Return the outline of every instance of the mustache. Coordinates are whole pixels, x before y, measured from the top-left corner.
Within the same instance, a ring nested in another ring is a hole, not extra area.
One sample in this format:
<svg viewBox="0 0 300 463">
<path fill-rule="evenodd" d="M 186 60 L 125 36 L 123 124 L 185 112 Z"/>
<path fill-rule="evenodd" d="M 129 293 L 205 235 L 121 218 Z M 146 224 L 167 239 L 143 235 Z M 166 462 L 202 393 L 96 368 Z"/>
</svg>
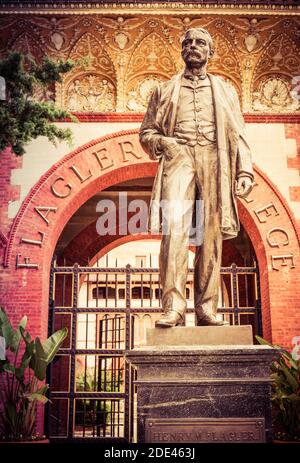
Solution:
<svg viewBox="0 0 300 463">
<path fill-rule="evenodd" d="M 182 54 L 184 57 L 188 57 L 191 56 L 200 58 L 202 57 L 201 53 L 198 52 L 193 50 L 185 50 L 187 51 L 183 51 Z"/>
</svg>

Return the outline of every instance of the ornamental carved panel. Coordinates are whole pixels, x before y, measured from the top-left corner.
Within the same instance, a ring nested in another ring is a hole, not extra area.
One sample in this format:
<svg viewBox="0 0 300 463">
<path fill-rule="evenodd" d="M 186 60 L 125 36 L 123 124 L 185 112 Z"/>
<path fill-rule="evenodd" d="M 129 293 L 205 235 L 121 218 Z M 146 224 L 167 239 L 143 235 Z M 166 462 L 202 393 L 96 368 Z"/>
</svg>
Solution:
<svg viewBox="0 0 300 463">
<path fill-rule="evenodd" d="M 150 95 L 157 84 L 171 78 L 176 72 L 175 59 L 172 55 L 170 48 L 160 36 L 156 32 L 152 32 L 141 41 L 135 49 L 129 62 L 126 75 L 125 86 L 126 110 L 133 111 L 145 111 Z"/>
<path fill-rule="evenodd" d="M 70 73 L 64 75 L 62 83 L 57 85 L 56 92 L 57 102 L 63 107 L 75 112 L 111 112 L 116 110 L 116 76 L 114 66 L 103 45 L 99 39 L 90 33 L 86 33 L 78 40 L 70 52 L 69 57 L 77 64 Z"/>
<path fill-rule="evenodd" d="M 214 39 L 215 52 L 213 57 L 209 65 L 209 71 L 213 73 L 224 77 L 232 83 L 235 87 L 239 94 L 241 94 L 241 90 L 242 74 L 240 66 L 239 59 L 237 53 L 232 45 L 229 40 L 225 38 L 222 34 L 218 33 L 213 37 Z"/>
<path fill-rule="evenodd" d="M 268 112 L 290 112 L 297 111 L 300 107 L 300 99 L 293 97 L 292 88 L 290 82 L 285 76 L 270 76 L 260 81 L 257 91 L 253 92 L 253 102 L 252 106 L 255 111 Z"/>
<path fill-rule="evenodd" d="M 165 76 L 157 74 L 150 74 L 146 76 L 144 75 L 133 79 L 129 83 L 127 87 L 126 96 L 126 109 L 130 111 L 141 112 L 145 111 L 150 97 L 154 89 L 159 83 L 167 79 Z"/>
<path fill-rule="evenodd" d="M 176 69 L 173 58 L 168 46 L 162 38 L 157 33 L 153 32 L 144 38 L 138 45 L 134 51 L 130 60 L 128 72 L 129 76 L 133 74 L 139 74 L 145 72 L 145 70 L 150 73 L 154 71 L 162 73 L 166 75 L 166 77 L 170 77 L 176 73 Z"/>
<path fill-rule="evenodd" d="M 255 111 L 272 112 L 292 112 L 300 109 L 300 95 L 295 94 L 293 87 L 293 79 L 300 74 L 300 66 L 299 49 L 296 44 L 285 34 L 281 34 L 273 39 L 262 55 L 256 66 L 253 78 L 252 87 L 252 107 Z"/>
<path fill-rule="evenodd" d="M 72 59 L 76 61 L 76 66 L 69 74 L 64 76 L 62 84 L 42 95 L 36 94 L 36 98 L 55 99 L 56 104 L 76 112 L 143 112 L 153 89 L 158 83 L 168 79 L 183 69 L 181 57 L 181 42 L 187 28 L 200 26 L 206 28 L 211 34 L 215 43 L 215 54 L 208 67 L 209 71 L 222 77 L 233 84 L 239 95 L 244 113 L 290 113 L 299 111 L 300 52 L 300 19 L 296 15 L 280 14 L 248 14 L 241 12 L 237 14 L 211 14 L 181 13 L 177 10 L 169 14 L 160 12 L 152 15 L 148 13 L 128 14 L 128 10 L 122 15 L 111 10 L 106 13 L 81 15 L 75 14 L 4 15 L 0 19 L 0 57 L 5 56 L 10 49 L 18 49 L 40 61 L 46 55 L 53 58 Z"/>
<path fill-rule="evenodd" d="M 13 50 L 19 51 L 30 58 L 34 58 L 35 59 L 39 62 L 42 58 L 44 53 L 37 40 L 28 34 L 30 33 L 25 32 L 25 33 L 20 34 L 14 42 L 13 46 Z"/>
<path fill-rule="evenodd" d="M 81 75 L 76 75 L 64 89 L 64 95 L 63 106 L 67 108 L 71 111 L 78 112 L 82 111 L 93 112 L 104 112 L 106 111 L 111 112 L 115 110 L 116 102 L 116 90 L 113 84 L 104 75 L 93 73 L 86 73 Z"/>
</svg>

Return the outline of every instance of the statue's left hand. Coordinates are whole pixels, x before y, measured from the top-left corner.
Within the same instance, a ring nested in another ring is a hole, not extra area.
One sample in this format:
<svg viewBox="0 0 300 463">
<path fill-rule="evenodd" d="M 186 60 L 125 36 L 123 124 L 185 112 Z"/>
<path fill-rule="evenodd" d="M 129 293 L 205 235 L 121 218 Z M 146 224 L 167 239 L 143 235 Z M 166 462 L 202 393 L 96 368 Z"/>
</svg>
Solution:
<svg viewBox="0 0 300 463">
<path fill-rule="evenodd" d="M 236 184 L 235 192 L 236 196 L 242 197 L 243 198 L 247 196 L 251 191 L 253 187 L 253 182 L 250 177 L 246 176 L 241 176 L 237 179 Z"/>
</svg>

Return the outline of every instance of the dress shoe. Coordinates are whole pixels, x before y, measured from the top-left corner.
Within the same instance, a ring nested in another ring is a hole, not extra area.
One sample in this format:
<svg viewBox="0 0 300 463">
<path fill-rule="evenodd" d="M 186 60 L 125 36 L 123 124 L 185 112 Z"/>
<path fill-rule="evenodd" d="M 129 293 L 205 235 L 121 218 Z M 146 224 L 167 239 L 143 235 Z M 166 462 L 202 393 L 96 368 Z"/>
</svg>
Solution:
<svg viewBox="0 0 300 463">
<path fill-rule="evenodd" d="M 217 320 L 216 316 L 214 315 L 204 315 L 201 317 L 197 317 L 197 326 L 226 326 L 230 324 L 226 321 L 221 320 Z"/>
<path fill-rule="evenodd" d="M 162 315 L 160 319 L 155 322 L 155 326 L 158 327 L 166 328 L 171 327 L 180 326 L 184 325 L 184 319 L 182 315 L 178 312 L 173 310 L 171 310 Z"/>
</svg>

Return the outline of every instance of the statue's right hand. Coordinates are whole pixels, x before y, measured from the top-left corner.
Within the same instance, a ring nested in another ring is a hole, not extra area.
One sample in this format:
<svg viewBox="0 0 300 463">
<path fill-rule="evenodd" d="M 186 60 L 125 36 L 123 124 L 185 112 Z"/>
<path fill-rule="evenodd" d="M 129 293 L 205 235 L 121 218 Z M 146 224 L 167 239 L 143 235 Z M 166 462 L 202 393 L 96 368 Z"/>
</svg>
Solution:
<svg viewBox="0 0 300 463">
<path fill-rule="evenodd" d="M 163 149 L 164 157 L 168 160 L 170 160 L 177 156 L 180 152 L 180 147 L 174 138 L 170 137 L 161 137 L 160 144 L 162 151 Z"/>
</svg>

